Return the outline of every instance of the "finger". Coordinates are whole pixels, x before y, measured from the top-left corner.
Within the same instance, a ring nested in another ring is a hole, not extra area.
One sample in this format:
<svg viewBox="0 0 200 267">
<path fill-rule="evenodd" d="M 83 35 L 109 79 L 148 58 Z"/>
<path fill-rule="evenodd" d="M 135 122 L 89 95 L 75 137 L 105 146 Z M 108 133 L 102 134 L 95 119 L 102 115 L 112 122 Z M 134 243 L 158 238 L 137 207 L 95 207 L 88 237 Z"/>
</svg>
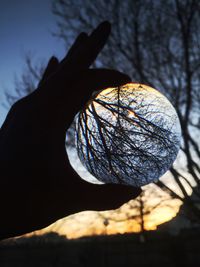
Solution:
<svg viewBox="0 0 200 267">
<path fill-rule="evenodd" d="M 103 48 L 107 40 L 111 30 L 111 26 L 109 22 L 105 21 L 106 22 L 101 23 L 92 33 L 89 37 L 88 42 L 79 54 L 77 59 L 79 68 L 80 69 L 88 68 L 95 60 L 99 53 Z"/>
<path fill-rule="evenodd" d="M 88 69 L 77 73 L 71 74 L 70 78 L 62 72 L 56 73 L 51 79 L 47 93 L 49 96 L 49 101 L 52 99 L 54 102 L 58 96 L 59 100 L 63 99 L 65 101 L 70 95 L 71 100 L 81 99 L 82 97 L 86 98 L 90 97 L 93 92 L 108 88 L 109 87 L 114 87 L 122 85 L 131 82 L 131 78 L 127 75 L 123 73 L 116 70 L 106 69 Z M 65 97 L 65 99 L 62 98 Z"/>
<path fill-rule="evenodd" d="M 106 184 L 102 186 L 102 189 L 100 189 L 100 184 L 98 191 L 100 190 L 99 194 L 99 196 L 97 192 L 95 192 L 96 198 L 97 199 L 93 198 L 95 211 L 96 210 L 100 211 L 107 210 L 116 209 L 131 200 L 134 199 L 140 195 L 142 191 L 141 188 L 138 188 L 124 185 L 112 184 Z M 101 194 L 101 199 L 100 197 Z"/>
<path fill-rule="evenodd" d="M 75 115 L 81 110 L 91 97 L 93 92 L 112 87 L 123 85 L 131 81 L 131 79 L 127 75 L 115 70 L 99 69 L 87 69 L 87 70 L 74 74 L 70 79 L 64 75 L 65 76 L 61 76 L 61 74 L 52 76 L 48 81 L 48 90 L 40 90 L 40 99 L 39 101 L 42 107 L 45 106 L 52 121 L 56 119 L 58 124 L 68 127 L 71 123 Z M 41 95 L 42 91 L 44 93 Z"/>
<path fill-rule="evenodd" d="M 51 57 L 43 74 L 41 81 L 40 81 L 38 86 L 40 86 L 44 81 L 48 79 L 48 77 L 56 71 L 59 64 L 59 63 L 58 59 L 54 56 L 52 57 Z"/>
<path fill-rule="evenodd" d="M 81 187 L 82 192 L 85 192 L 83 199 L 81 199 L 82 206 L 82 210 L 94 210 L 99 211 L 115 209 L 119 208 L 122 205 L 133 199 L 134 199 L 140 195 L 142 191 L 141 188 L 138 188 L 124 185 L 112 184 L 96 185 L 87 183 L 86 185 L 86 182 L 82 188 Z"/>
<path fill-rule="evenodd" d="M 73 118 L 78 111 L 80 111 L 87 102 L 91 97 L 93 92 L 105 89 L 109 87 L 114 87 L 118 86 L 123 85 L 131 81 L 130 77 L 120 72 L 115 70 L 101 69 L 88 69 L 78 74 L 74 75 L 70 80 L 65 76 L 56 77 L 55 81 L 51 81 L 51 84 L 48 90 L 46 90 L 46 99 L 48 99 L 48 105 L 52 106 L 59 105 L 59 111 L 65 115 L 66 113 L 70 114 Z"/>
<path fill-rule="evenodd" d="M 87 69 L 94 61 L 104 46 L 107 40 L 110 33 L 111 27 L 110 23 L 108 22 L 103 22 L 95 29 L 89 37 L 85 34 L 83 33 L 78 37 L 73 46 L 70 50 L 68 55 L 64 59 L 62 62 L 62 68 L 59 70 L 66 74 L 67 73 L 71 73 L 75 71 L 79 71 L 85 69 Z"/>
<path fill-rule="evenodd" d="M 74 43 L 63 60 L 61 61 L 61 65 L 66 64 L 68 64 L 77 58 L 77 55 L 79 51 L 84 45 L 88 39 L 88 35 L 85 33 L 83 32 L 79 34 Z"/>
<path fill-rule="evenodd" d="M 76 107 L 76 112 L 78 112 L 86 103 L 91 97 L 94 98 L 95 94 L 92 96 L 93 92 L 95 92 L 111 87 L 115 87 L 123 85 L 130 82 L 131 80 L 129 76 L 120 72 L 115 70 L 99 69 L 89 69 L 83 72 L 82 72 L 79 79 L 74 86 L 74 90 L 71 92 L 71 96 L 73 100 L 74 108 Z M 68 91 L 67 93 L 65 89 L 66 98 L 69 92 Z"/>
</svg>

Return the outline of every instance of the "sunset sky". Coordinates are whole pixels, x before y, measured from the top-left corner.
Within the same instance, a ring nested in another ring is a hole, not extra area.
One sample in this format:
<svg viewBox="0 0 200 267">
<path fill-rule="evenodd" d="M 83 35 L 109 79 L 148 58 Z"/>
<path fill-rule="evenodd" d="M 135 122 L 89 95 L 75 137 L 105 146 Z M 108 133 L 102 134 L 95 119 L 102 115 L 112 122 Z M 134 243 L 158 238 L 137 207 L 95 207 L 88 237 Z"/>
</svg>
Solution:
<svg viewBox="0 0 200 267">
<path fill-rule="evenodd" d="M 27 235 L 42 234 L 47 233 L 51 231 L 57 232 L 58 234 L 65 235 L 68 239 L 74 238 L 78 238 L 83 236 L 87 236 L 105 234 L 119 234 L 135 232 L 136 233 L 141 231 L 141 226 L 139 213 L 139 198 L 137 198 L 124 205 L 117 210 L 101 212 L 87 211 L 70 216 L 63 219 L 59 220 L 53 224 L 48 227 L 38 231 L 29 234 Z M 159 225 L 165 222 L 170 220 L 175 217 L 182 203 L 178 200 L 170 200 L 167 196 L 163 191 L 155 189 L 155 186 L 151 185 L 147 185 L 145 190 L 145 194 L 144 198 L 146 206 L 145 210 L 144 221 L 145 230 L 156 230 Z M 105 221 L 107 224 L 105 225 Z"/>
<path fill-rule="evenodd" d="M 56 28 L 56 21 L 55 17 L 51 12 L 51 0 L 38 0 L 32 1 L 20 0 L 16 1 L 0 0 L 0 34 L 1 38 L 0 49 L 0 102 L 0 124 L 1 126 L 8 111 L 5 106 L 5 97 L 4 92 L 8 90 L 12 92 L 14 85 L 14 76 L 20 77 L 25 67 L 25 63 L 24 58 L 27 53 L 31 53 L 35 62 L 39 59 L 45 62 L 53 55 L 57 56 L 60 60 L 64 55 L 65 51 L 63 43 L 52 35 Z M 111 234 L 115 233 L 136 232 L 140 231 L 140 225 L 137 218 L 126 220 L 117 221 L 117 219 L 111 219 L 110 223 L 107 227 L 102 223 L 105 217 L 112 218 L 123 216 L 128 209 L 127 203 L 119 211 L 107 213 L 86 212 L 80 215 L 74 215 L 57 222 L 46 230 L 53 230 L 65 235 L 70 238 L 73 238 L 85 235 L 98 234 L 102 234 L 106 233 Z M 163 202 L 161 204 L 162 208 L 158 207 L 145 216 L 145 224 L 147 230 L 156 229 L 156 226 L 170 219 L 176 215 L 182 202 L 175 200 L 166 202 L 166 195 L 160 191 L 155 193 L 154 199 L 158 199 L 158 195 L 162 195 Z M 147 194 L 153 190 L 150 185 L 150 191 L 146 190 Z M 170 185 L 171 183 L 170 178 L 166 177 Z M 132 209 L 133 215 L 138 212 Z M 137 206 L 137 198 L 133 204 Z M 45 233 L 45 229 L 38 233 Z M 150 198 L 149 196 L 149 204 L 151 207 Z"/>
</svg>

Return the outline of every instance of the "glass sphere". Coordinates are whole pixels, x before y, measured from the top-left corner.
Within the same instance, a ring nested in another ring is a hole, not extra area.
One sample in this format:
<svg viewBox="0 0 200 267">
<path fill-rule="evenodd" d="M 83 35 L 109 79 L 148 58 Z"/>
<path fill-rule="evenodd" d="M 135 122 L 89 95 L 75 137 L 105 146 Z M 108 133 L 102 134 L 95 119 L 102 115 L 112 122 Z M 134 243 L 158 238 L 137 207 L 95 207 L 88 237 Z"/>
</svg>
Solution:
<svg viewBox="0 0 200 267">
<path fill-rule="evenodd" d="M 100 181 L 107 183 L 114 183 L 125 184 L 139 187 L 155 181 L 168 170 L 176 158 L 180 146 L 181 132 L 180 123 L 175 109 L 166 97 L 158 91 L 146 85 L 135 83 L 130 83 L 119 87 L 106 89 L 98 93 L 90 100 L 82 111 L 77 115 L 76 120 L 75 140 L 78 156 L 80 160 L 87 170 Z"/>
</svg>

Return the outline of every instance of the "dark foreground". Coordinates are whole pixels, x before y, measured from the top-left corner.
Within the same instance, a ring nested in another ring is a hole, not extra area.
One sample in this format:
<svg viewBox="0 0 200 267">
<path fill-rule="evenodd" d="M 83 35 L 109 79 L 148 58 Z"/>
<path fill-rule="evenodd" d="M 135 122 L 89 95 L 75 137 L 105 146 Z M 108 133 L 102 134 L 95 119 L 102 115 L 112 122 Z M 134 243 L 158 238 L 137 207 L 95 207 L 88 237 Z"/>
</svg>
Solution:
<svg viewBox="0 0 200 267">
<path fill-rule="evenodd" d="M 3 267 L 36 267 L 47 267 L 68 266 L 72 267 L 89 266 L 99 267 L 110 266 L 115 266 L 132 267 L 139 266 L 168 267 L 183 266 L 196 267 L 200 266 L 200 229 L 194 229 L 189 231 L 184 231 L 180 236 L 172 236 L 157 232 L 149 232 L 145 234 L 145 240 L 138 234 L 133 234 L 109 236 L 90 237 L 73 240 L 68 240 L 53 233 L 39 237 L 23 238 L 16 241 L 6 241 L 0 243 L 0 266 Z"/>
</svg>

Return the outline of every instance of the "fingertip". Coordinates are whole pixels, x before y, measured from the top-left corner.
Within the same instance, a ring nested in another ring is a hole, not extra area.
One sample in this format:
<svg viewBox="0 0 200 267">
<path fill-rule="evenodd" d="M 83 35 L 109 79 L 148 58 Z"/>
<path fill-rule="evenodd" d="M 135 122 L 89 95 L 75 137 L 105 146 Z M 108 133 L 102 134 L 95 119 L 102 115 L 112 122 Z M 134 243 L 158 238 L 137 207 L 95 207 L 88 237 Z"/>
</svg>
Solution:
<svg viewBox="0 0 200 267">
<path fill-rule="evenodd" d="M 104 189 L 104 194 L 105 198 L 104 209 L 106 206 L 106 209 L 116 209 L 123 205 L 124 204 L 136 198 L 140 195 L 142 191 L 141 188 L 134 187 L 129 185 L 115 184 L 105 184 Z M 108 191 L 106 193 L 106 187 Z M 107 195 L 107 200 L 106 198 Z"/>
<path fill-rule="evenodd" d="M 105 22 L 100 23 L 95 30 L 91 33 L 90 37 L 92 37 L 98 35 L 96 36 L 101 36 L 102 39 L 104 35 L 104 37 L 105 41 L 108 37 L 111 31 L 111 24 L 107 21 L 103 21 Z"/>
<path fill-rule="evenodd" d="M 142 189 L 138 187 L 132 187 L 132 190 L 131 191 L 133 195 L 133 198 L 137 198 L 142 192 Z"/>
<path fill-rule="evenodd" d="M 66 64 L 67 63 L 76 57 L 78 52 L 79 52 L 79 49 L 84 45 L 88 38 L 88 34 L 84 32 L 81 32 L 77 37 L 70 49 L 60 63 L 61 63 L 61 66 L 65 66 Z"/>
<path fill-rule="evenodd" d="M 128 198 L 133 198 L 131 199 L 135 198 L 141 194 L 142 190 L 140 187 L 136 187 L 131 185 L 125 184 L 110 184 L 110 185 L 114 186 L 113 185 L 117 188 L 118 188 L 119 192 L 120 190 L 122 194 L 127 195 Z"/>
<path fill-rule="evenodd" d="M 59 62 L 56 56 L 52 56 L 49 61 L 50 64 L 58 64 Z"/>
<path fill-rule="evenodd" d="M 111 29 L 111 23 L 108 21 L 107 20 L 103 21 L 103 22 L 99 24 L 97 28 L 104 28 Z"/>
</svg>

